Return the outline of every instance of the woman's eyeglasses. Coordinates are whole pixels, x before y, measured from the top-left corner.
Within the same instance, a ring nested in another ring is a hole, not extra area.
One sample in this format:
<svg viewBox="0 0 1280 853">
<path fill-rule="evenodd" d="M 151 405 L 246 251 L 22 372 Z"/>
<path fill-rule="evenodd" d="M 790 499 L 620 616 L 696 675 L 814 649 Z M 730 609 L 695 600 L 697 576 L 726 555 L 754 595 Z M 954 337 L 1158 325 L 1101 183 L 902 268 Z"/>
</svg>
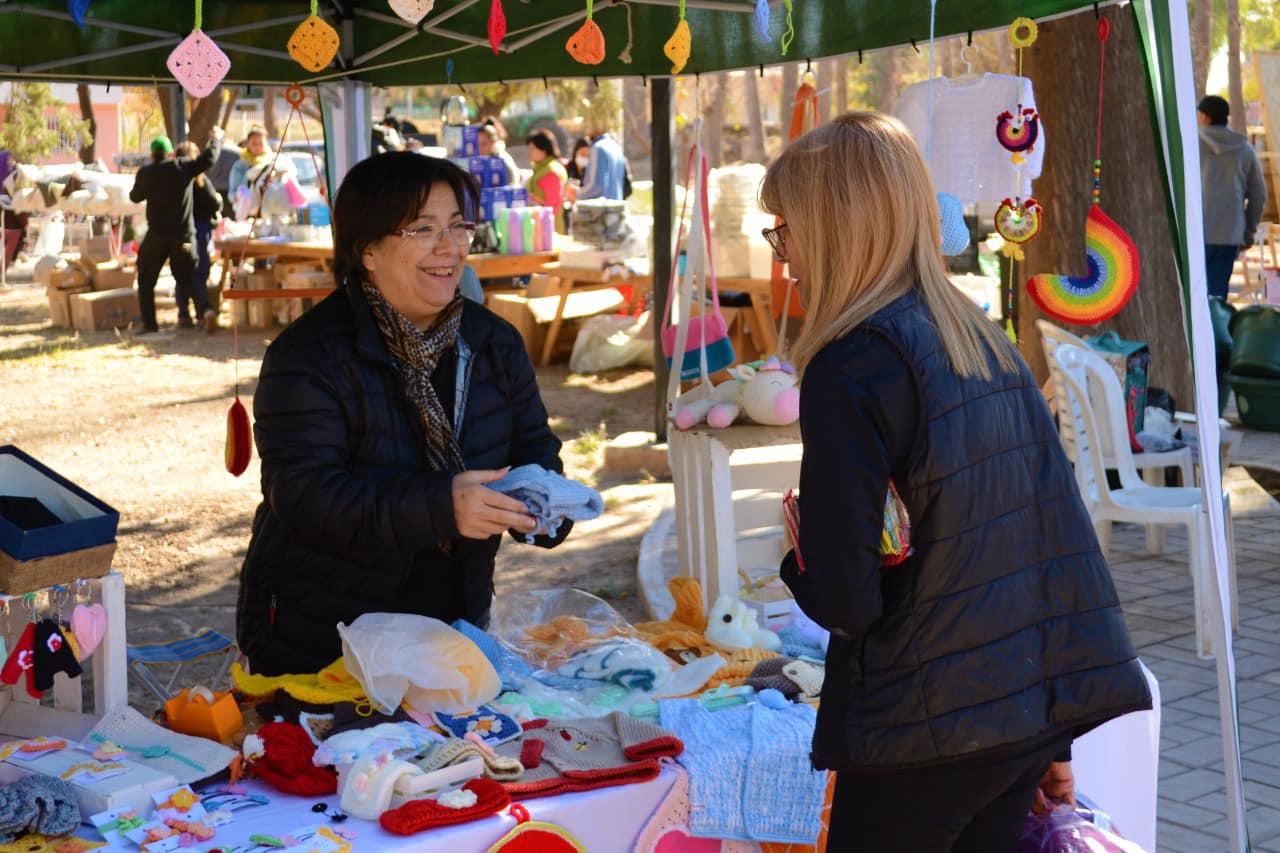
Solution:
<svg viewBox="0 0 1280 853">
<path fill-rule="evenodd" d="M 762 235 L 771 248 L 775 259 L 780 262 L 786 262 L 786 243 L 782 232 L 788 228 L 787 223 L 783 223 L 773 228 L 767 229 L 762 229 Z"/>
<path fill-rule="evenodd" d="M 407 238 L 419 240 L 430 246 L 439 245 L 441 241 L 447 237 L 455 246 L 470 248 L 478 229 L 477 223 L 471 222 L 459 222 L 443 228 L 432 224 L 428 224 L 412 229 L 401 229 L 395 233 Z"/>
</svg>

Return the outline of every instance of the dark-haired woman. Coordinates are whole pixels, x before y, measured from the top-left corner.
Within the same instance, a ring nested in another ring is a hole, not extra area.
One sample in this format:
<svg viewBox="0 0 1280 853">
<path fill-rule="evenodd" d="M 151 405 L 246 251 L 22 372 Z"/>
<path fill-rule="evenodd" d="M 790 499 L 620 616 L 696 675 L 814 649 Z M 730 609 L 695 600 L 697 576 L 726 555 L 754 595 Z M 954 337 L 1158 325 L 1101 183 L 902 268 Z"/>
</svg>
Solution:
<svg viewBox="0 0 1280 853">
<path fill-rule="evenodd" d="M 341 655 L 336 625 L 372 611 L 412 612 L 450 622 L 461 617 L 485 625 L 493 591 L 494 558 L 504 529 L 525 534 L 536 527 L 522 503 L 486 488 L 506 467 L 532 463 L 561 472 L 560 442 L 550 430 L 530 362 L 516 329 L 480 305 L 461 299 L 458 284 L 475 227 L 465 214 L 477 207 L 476 190 L 469 176 L 447 161 L 399 151 L 370 157 L 350 170 L 337 195 L 335 206 L 335 276 L 339 289 L 279 335 L 266 353 L 255 398 L 255 436 L 262 462 L 263 495 L 241 576 L 237 614 L 237 641 L 257 674 L 316 672 Z M 567 522 L 555 538 L 539 537 L 536 544 L 552 548 L 568 534 Z"/>
<path fill-rule="evenodd" d="M 530 199 L 538 205 L 551 208 L 555 213 L 556 228 L 563 233 L 563 212 L 568 175 L 560 160 L 557 141 L 549 131 L 541 129 L 528 135 L 526 139 L 530 161 L 533 165 L 533 172 L 526 185 Z"/>
</svg>

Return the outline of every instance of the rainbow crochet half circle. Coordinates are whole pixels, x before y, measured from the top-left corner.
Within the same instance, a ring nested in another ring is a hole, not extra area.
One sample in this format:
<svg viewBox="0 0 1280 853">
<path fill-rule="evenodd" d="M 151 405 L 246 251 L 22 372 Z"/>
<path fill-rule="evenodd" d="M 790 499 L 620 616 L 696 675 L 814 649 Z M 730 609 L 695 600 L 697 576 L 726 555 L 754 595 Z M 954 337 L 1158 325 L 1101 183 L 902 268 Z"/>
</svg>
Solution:
<svg viewBox="0 0 1280 853">
<path fill-rule="evenodd" d="M 1049 273 L 1035 275 L 1026 284 L 1030 296 L 1046 314 L 1060 321 L 1077 325 L 1096 325 L 1114 316 L 1125 306 L 1136 290 L 1140 277 L 1140 261 L 1136 246 L 1124 230 L 1094 204 L 1087 217 L 1085 232 L 1088 269 L 1086 275 L 1080 277 Z"/>
</svg>

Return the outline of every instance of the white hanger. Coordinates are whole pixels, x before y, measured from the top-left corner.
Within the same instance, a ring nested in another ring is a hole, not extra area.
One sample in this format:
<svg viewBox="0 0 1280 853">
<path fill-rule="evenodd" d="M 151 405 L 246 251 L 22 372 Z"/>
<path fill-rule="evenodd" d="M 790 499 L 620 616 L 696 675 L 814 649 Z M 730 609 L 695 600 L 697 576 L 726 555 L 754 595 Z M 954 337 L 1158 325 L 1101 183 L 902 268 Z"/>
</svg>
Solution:
<svg viewBox="0 0 1280 853">
<path fill-rule="evenodd" d="M 980 51 L 972 45 L 967 45 L 960 51 L 960 59 L 965 64 L 966 70 L 964 74 L 951 78 L 952 82 L 967 82 L 979 78 L 983 74 L 974 72 L 972 62 L 969 53 L 971 51 Z"/>
</svg>

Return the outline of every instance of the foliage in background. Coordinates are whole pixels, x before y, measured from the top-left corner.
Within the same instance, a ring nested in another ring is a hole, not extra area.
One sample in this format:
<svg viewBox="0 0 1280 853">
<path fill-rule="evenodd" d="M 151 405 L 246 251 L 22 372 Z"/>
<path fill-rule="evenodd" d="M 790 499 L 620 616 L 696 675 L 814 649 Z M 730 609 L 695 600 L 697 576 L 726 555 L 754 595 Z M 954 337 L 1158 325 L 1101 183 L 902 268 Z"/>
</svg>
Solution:
<svg viewBox="0 0 1280 853">
<path fill-rule="evenodd" d="M 82 147 L 89 133 L 89 122 L 75 117 L 62 102 L 53 96 L 51 86 L 46 83 L 15 83 L 11 85 L 5 120 L 0 126 L 0 148 L 10 151 L 17 162 L 32 163 L 66 148 L 75 153 Z"/>
</svg>

